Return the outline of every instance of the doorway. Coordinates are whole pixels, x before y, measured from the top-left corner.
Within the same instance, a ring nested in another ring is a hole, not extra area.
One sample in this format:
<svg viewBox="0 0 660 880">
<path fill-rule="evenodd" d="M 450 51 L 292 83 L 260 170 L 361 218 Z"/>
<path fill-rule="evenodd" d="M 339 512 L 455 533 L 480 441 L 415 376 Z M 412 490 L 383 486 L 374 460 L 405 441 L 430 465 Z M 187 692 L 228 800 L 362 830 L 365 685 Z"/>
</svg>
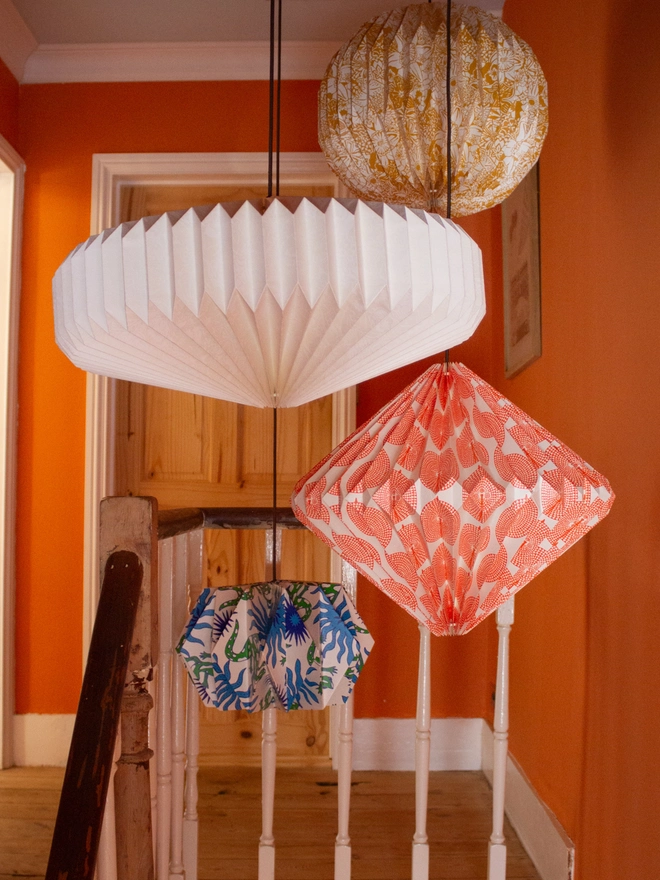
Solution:
<svg viewBox="0 0 660 880">
<path fill-rule="evenodd" d="M 20 281 L 21 232 L 23 206 L 23 183 L 25 167 L 23 161 L 6 140 L 0 136 L 0 559 L 1 597 L 0 606 L 0 655 L 2 687 L 0 691 L 0 767 L 11 767 L 14 762 L 13 736 L 15 695 L 14 669 L 15 535 L 16 507 L 16 481 L 18 332 Z"/>
<path fill-rule="evenodd" d="M 88 405 L 88 453 L 92 434 L 96 431 L 95 453 L 87 461 L 96 463 L 96 473 L 88 474 L 88 489 L 96 488 L 98 494 L 150 494 L 164 507 L 217 506 L 268 506 L 271 502 L 271 412 L 169 390 L 93 377 Z M 206 157 L 166 157 L 95 157 L 97 192 L 106 199 L 106 217 L 97 204 L 99 227 L 194 205 L 266 196 L 266 154 L 228 154 Z M 287 506 L 294 483 L 354 428 L 354 397 L 348 390 L 298 408 L 280 410 L 278 437 L 278 505 Z M 258 764 L 260 760 L 260 716 L 202 710 L 200 764 Z M 257 532 L 230 532 L 207 533 L 207 581 L 211 587 L 264 580 L 264 534 Z M 285 763 L 311 766 L 330 763 L 330 725 L 328 712 L 295 712 L 281 721 L 278 739 L 278 760 Z M 281 195 L 336 196 L 340 187 L 319 154 L 282 154 Z M 308 532 L 284 532 L 281 577 L 329 580 L 332 566 L 329 550 Z M 87 604 L 91 623 L 95 593 L 91 570 Z M 90 530 L 97 500 L 88 504 Z M 111 220 L 107 215 L 107 200 L 113 204 Z"/>
</svg>

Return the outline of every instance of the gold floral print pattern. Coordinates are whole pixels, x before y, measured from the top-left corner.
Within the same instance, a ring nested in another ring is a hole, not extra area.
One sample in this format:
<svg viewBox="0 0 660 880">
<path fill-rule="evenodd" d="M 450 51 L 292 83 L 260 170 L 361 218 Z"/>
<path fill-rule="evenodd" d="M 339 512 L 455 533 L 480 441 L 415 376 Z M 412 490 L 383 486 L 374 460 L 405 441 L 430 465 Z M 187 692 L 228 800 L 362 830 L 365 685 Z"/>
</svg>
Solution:
<svg viewBox="0 0 660 880">
<path fill-rule="evenodd" d="M 365 199 L 398 203 L 446 214 L 446 5 L 426 2 L 388 11 L 367 22 L 334 56 L 322 81 L 319 97 L 319 140 L 331 167 L 351 190 Z M 537 160 L 548 128 L 547 84 L 532 49 L 500 20 L 476 8 L 458 5 L 452 10 L 451 97 L 452 214 L 467 215 L 496 205 L 509 195 Z"/>
</svg>

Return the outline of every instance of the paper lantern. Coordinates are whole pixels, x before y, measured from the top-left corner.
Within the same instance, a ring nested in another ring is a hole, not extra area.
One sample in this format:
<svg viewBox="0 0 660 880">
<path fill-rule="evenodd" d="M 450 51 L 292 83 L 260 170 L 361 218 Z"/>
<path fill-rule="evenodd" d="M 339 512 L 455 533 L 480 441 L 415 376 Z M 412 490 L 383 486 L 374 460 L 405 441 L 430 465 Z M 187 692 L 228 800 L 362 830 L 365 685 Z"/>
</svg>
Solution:
<svg viewBox="0 0 660 880">
<path fill-rule="evenodd" d="M 373 640 L 340 584 L 274 581 L 267 583 L 204 590 L 198 600 L 177 649 L 204 703 L 221 710 L 238 709 L 251 712 L 273 707 L 288 711 L 301 708 L 320 709 L 348 698 L 373 645 Z"/>
<path fill-rule="evenodd" d="M 338 447 L 296 486 L 291 502 L 297 517 L 355 568 L 437 635 L 466 633 L 564 552 L 607 514 L 615 498 L 607 481 L 582 459 L 465 366 L 453 363 L 448 369 L 434 365 Z"/>
<path fill-rule="evenodd" d="M 280 198 L 218 205 L 150 217 L 106 231 L 78 246 L 58 269 L 53 282 L 56 338 L 61 349 L 78 366 L 95 373 L 257 406 L 296 406 L 457 344 L 471 335 L 486 311 L 481 256 L 478 246 L 456 225 L 424 211 L 339 199 Z"/>
<path fill-rule="evenodd" d="M 322 82 L 319 95 L 319 140 L 331 168 L 352 191 L 362 197 L 446 212 L 447 138 L 446 68 L 446 5 L 426 3 L 385 11 L 367 23 L 334 56 Z M 467 215 L 496 205 L 509 195 L 537 160 L 548 128 L 546 81 L 532 49 L 496 17 L 476 8 L 455 4 L 451 17 L 452 214 Z"/>
</svg>

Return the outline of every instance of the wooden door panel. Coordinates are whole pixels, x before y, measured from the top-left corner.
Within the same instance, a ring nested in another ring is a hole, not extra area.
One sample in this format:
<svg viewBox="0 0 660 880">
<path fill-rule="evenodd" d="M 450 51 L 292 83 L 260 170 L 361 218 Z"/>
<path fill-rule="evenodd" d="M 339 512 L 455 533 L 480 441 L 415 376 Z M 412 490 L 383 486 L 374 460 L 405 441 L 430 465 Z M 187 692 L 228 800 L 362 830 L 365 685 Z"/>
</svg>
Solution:
<svg viewBox="0 0 660 880">
<path fill-rule="evenodd" d="M 116 390 L 115 494 L 154 495 L 162 507 L 269 507 L 272 503 L 272 410 L 254 408 L 170 390 L 117 381 Z M 332 397 L 297 408 L 278 410 L 278 506 L 288 506 L 295 482 L 331 449 L 332 432 Z M 204 764 L 256 764 L 260 763 L 261 715 L 201 709 L 200 762 Z M 265 580 L 265 532 L 216 530 L 206 533 L 207 583 L 211 586 L 228 586 Z M 265 196 L 265 188 L 248 186 L 208 187 L 190 184 L 183 186 L 148 185 L 124 188 L 121 195 L 122 221 L 192 205 Z M 300 711 L 278 714 L 278 762 L 291 765 L 329 764 L 329 712 Z M 308 531 L 283 532 L 281 577 L 293 580 L 328 580 L 330 571 L 330 551 Z M 330 187 L 282 187 L 283 195 L 334 195 Z"/>
<path fill-rule="evenodd" d="M 203 706 L 200 715 L 200 763 L 206 765 L 259 765 L 261 760 L 261 713 L 250 715 L 245 712 L 221 712 Z M 261 531 L 247 531 L 214 530 L 206 533 L 208 567 L 207 580 L 210 586 L 226 586 L 258 582 L 271 576 L 265 572 L 265 533 Z M 329 715 L 327 711 L 300 710 L 289 713 L 278 713 L 278 763 L 287 766 L 327 766 L 329 762 Z M 328 578 L 329 556 L 327 548 L 310 533 L 302 530 L 284 530 L 282 537 L 282 559 L 280 575 L 283 579 L 300 580 L 323 580 Z"/>
</svg>

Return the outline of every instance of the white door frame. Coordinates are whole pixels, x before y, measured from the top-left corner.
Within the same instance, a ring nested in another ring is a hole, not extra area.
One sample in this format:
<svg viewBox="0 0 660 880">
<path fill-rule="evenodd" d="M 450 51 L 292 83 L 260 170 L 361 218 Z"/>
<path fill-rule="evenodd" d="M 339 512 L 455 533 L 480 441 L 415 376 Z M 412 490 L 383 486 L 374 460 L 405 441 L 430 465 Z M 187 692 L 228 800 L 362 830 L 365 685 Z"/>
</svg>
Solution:
<svg viewBox="0 0 660 880">
<path fill-rule="evenodd" d="M 92 178 L 91 233 L 95 234 L 119 223 L 119 196 L 122 185 L 161 183 L 172 185 L 217 184 L 264 184 L 267 178 L 267 153 L 137 153 L 133 154 L 97 154 L 93 155 Z M 87 373 L 86 445 L 84 535 L 83 664 L 86 660 L 100 588 L 100 574 L 98 568 L 98 515 L 100 499 L 113 492 L 112 453 L 114 380 Z M 333 186 L 336 197 L 349 195 L 328 167 L 322 152 L 281 153 L 280 164 L 282 182 L 295 185 Z M 355 390 L 349 389 L 336 393 L 333 402 L 333 442 L 337 443 L 355 428 Z M 335 560 L 332 576 L 337 577 Z"/>
<path fill-rule="evenodd" d="M 15 701 L 15 566 L 17 435 L 18 403 L 18 349 L 23 201 L 25 165 L 22 159 L 6 140 L 0 136 L 0 576 L 1 580 L 0 623 L 0 673 L 2 686 L 0 690 L 0 768 L 10 767 L 14 764 L 13 734 Z"/>
</svg>

